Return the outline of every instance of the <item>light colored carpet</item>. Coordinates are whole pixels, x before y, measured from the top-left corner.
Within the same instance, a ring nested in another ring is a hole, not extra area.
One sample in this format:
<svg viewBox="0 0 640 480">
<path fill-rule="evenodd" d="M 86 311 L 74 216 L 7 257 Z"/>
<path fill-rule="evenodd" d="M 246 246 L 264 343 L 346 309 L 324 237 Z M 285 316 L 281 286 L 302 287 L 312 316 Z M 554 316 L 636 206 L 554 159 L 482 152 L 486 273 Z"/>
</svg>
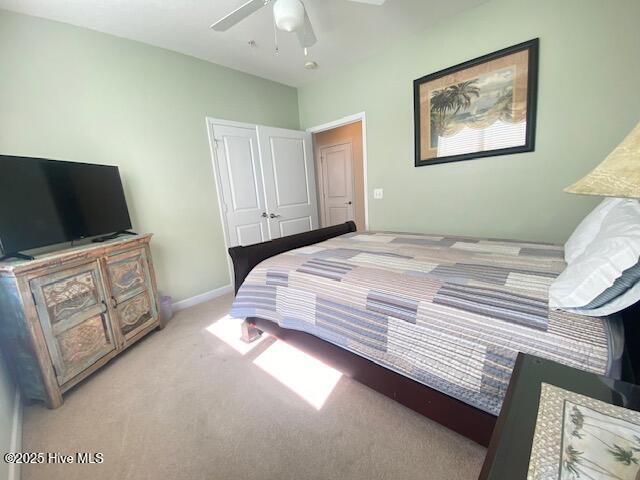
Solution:
<svg viewBox="0 0 640 480">
<path fill-rule="evenodd" d="M 37 405 L 25 408 L 23 450 L 33 452 L 57 452 L 68 454 L 80 451 L 103 452 L 105 461 L 100 465 L 24 465 L 22 471 L 22 480 L 146 479 L 197 480 L 232 479 L 437 479 L 460 480 L 477 478 L 485 453 L 485 449 L 352 380 L 342 377 L 320 411 L 251 362 L 274 342 L 268 339 L 243 356 L 205 329 L 227 313 L 232 297 L 227 296 L 178 313 L 166 328 L 147 337 L 66 395 L 65 405 L 52 411 Z"/>
</svg>

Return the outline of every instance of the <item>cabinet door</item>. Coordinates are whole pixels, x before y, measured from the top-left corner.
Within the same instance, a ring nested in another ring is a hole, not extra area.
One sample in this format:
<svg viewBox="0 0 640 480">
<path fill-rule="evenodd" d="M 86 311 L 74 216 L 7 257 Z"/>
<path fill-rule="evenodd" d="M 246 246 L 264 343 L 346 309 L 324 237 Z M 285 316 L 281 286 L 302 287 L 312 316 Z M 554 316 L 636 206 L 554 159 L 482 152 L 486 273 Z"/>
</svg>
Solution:
<svg viewBox="0 0 640 480">
<path fill-rule="evenodd" d="M 101 280 L 98 262 L 93 262 L 85 265 L 49 274 L 32 280 L 30 285 L 49 352 L 60 386 L 65 383 L 116 348 Z"/>
<path fill-rule="evenodd" d="M 107 257 L 106 262 L 106 269 L 111 297 L 111 305 L 120 331 L 125 341 L 136 335 L 139 331 L 157 321 L 158 315 L 152 281 L 149 269 L 147 252 L 145 248 L 141 248 Z"/>
</svg>

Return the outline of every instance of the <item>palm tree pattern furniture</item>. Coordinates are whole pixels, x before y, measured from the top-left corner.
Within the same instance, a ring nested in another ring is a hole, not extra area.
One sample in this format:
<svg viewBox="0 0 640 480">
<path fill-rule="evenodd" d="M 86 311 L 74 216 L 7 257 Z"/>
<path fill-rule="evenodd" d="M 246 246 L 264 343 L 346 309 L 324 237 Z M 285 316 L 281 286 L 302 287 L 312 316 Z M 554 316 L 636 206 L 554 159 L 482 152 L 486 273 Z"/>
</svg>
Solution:
<svg viewBox="0 0 640 480">
<path fill-rule="evenodd" d="M 541 395 L 546 384 L 613 405 L 621 406 L 631 410 L 640 411 L 640 386 L 590 373 L 531 355 L 519 353 L 505 400 L 494 430 L 479 480 L 520 479 L 530 478 L 530 463 L 542 458 L 547 462 L 555 462 L 552 475 L 547 475 L 543 478 L 566 478 L 567 471 L 561 472 L 560 457 L 555 458 L 551 451 L 562 448 L 567 455 L 562 459 L 570 462 L 572 454 L 565 449 L 570 445 L 556 445 L 551 448 L 546 444 L 536 455 L 534 443 L 534 435 L 539 414 Z M 592 478 L 584 475 L 576 478 Z M 544 426 L 551 429 L 550 423 Z M 580 427 L 578 419 L 576 428 Z"/>
</svg>

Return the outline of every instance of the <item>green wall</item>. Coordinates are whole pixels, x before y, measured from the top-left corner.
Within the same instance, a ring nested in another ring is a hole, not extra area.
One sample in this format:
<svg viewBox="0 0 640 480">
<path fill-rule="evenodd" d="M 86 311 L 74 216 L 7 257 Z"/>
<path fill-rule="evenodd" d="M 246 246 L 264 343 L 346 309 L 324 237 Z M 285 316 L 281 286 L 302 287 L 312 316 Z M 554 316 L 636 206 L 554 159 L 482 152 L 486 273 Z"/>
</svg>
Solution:
<svg viewBox="0 0 640 480">
<path fill-rule="evenodd" d="M 63 24 L 0 10 L 0 153 L 120 165 L 134 226 L 137 231 L 156 233 L 153 250 L 160 290 L 180 300 L 229 284 L 227 264 L 204 116 L 209 116 L 290 128 L 298 128 L 297 91 L 293 88 L 155 47 Z"/>
<path fill-rule="evenodd" d="M 423 33 L 400 42 L 369 58 L 298 90 L 301 126 L 306 128 L 365 110 L 367 119 L 370 225 L 372 229 L 465 234 L 559 242 L 564 241 L 586 212 L 600 200 L 594 198 L 573 196 L 562 192 L 563 188 L 579 178 L 603 159 L 640 119 L 640 96 L 638 92 L 640 77 L 640 0 L 494 0 L 443 22 Z M 540 64 L 536 152 L 413 168 L 413 126 L 412 81 L 427 74 L 535 37 L 540 37 Z M 384 200 L 372 200 L 372 190 L 375 186 L 384 188 Z"/>
<path fill-rule="evenodd" d="M 179 300 L 228 284 L 229 280 L 204 116 L 267 124 L 287 128 L 309 127 L 362 111 L 367 111 L 370 227 L 374 229 L 453 233 L 554 241 L 564 241 L 580 219 L 599 199 L 567 195 L 560 191 L 598 163 L 640 119 L 640 27 L 640 1 L 633 0 L 492 0 L 331 75 L 322 75 L 318 81 L 299 90 L 162 49 L 55 22 L 0 11 L 0 153 L 120 165 L 136 231 L 156 233 L 153 250 L 161 290 Z M 542 39 L 536 152 L 417 168 L 413 167 L 412 79 L 534 37 Z M 6 450 L 14 391 L 0 364 L 0 451 Z M 371 189 L 384 187 L 384 200 L 372 200 Z"/>
<path fill-rule="evenodd" d="M 562 241 L 598 199 L 566 195 L 560 190 L 596 165 L 640 119 L 640 96 L 635 94 L 640 76 L 640 27 L 640 3 L 636 0 L 493 0 L 441 23 L 334 74 L 324 74 L 312 85 L 296 89 L 155 47 L 51 21 L 0 11 L 0 153 L 120 165 L 135 229 L 156 234 L 153 250 L 161 290 L 179 300 L 225 285 L 229 280 L 204 117 L 210 116 L 291 128 L 312 126 L 362 111 L 367 111 L 370 228 L 379 229 L 452 233 Z M 412 79 L 536 36 L 542 39 L 536 152 L 417 168 L 413 167 Z M 384 187 L 384 200 L 372 200 L 371 190 Z"/>
</svg>

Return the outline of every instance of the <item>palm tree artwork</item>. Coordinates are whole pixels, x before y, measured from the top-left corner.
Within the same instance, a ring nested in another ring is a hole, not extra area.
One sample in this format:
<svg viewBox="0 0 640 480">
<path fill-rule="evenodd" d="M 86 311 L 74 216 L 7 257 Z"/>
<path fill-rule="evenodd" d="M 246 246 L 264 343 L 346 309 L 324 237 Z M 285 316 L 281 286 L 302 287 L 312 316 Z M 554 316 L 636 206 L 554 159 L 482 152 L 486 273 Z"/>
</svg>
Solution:
<svg viewBox="0 0 640 480">
<path fill-rule="evenodd" d="M 533 39 L 423 76 L 413 81 L 415 160 L 415 167 L 500 155 L 533 151 L 535 146 L 535 129 L 537 90 L 538 39 Z"/>
<path fill-rule="evenodd" d="M 436 148 L 438 137 L 445 134 L 450 123 L 454 120 L 456 115 L 462 110 L 466 110 L 471 106 L 473 97 L 479 98 L 480 94 L 480 89 L 476 86 L 478 79 L 468 81 L 464 81 L 450 86 L 434 92 L 431 98 L 432 146 Z"/>
<path fill-rule="evenodd" d="M 526 105 L 514 105 L 514 85 L 515 73 L 510 67 L 485 74 L 475 78 L 457 82 L 432 92 L 430 98 L 431 148 L 438 148 L 439 137 L 446 137 L 454 135 L 460 131 L 466 126 L 477 130 L 489 127 L 497 121 L 516 123 L 522 121 Z"/>
<path fill-rule="evenodd" d="M 640 426 L 620 419 L 603 414 L 584 405 L 577 405 L 567 400 L 565 404 L 565 416 L 564 421 L 562 459 L 560 467 L 560 480 L 640 480 Z"/>
</svg>

